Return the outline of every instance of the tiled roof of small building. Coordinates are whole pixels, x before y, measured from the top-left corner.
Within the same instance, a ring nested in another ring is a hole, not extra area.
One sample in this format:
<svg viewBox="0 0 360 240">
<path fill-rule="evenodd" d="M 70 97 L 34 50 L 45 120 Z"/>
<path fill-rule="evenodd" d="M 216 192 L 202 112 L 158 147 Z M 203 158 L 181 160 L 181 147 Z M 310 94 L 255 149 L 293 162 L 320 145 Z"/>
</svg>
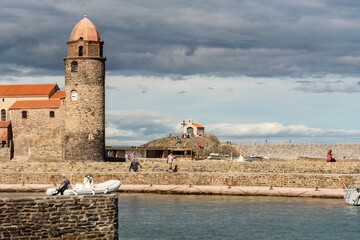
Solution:
<svg viewBox="0 0 360 240">
<path fill-rule="evenodd" d="M 38 108 L 58 108 L 61 106 L 61 102 L 60 99 L 54 99 L 50 100 L 19 100 L 14 103 L 9 109 L 19 109 Z"/>
<path fill-rule="evenodd" d="M 59 89 L 59 87 L 55 84 L 17 84 L 15 85 L 0 85 L 0 97 L 12 97 L 31 96 L 49 96 Z"/>
<path fill-rule="evenodd" d="M 205 127 L 201 125 L 196 123 L 193 123 L 192 125 L 198 128 L 203 128 Z"/>
<path fill-rule="evenodd" d="M 8 121 L 0 121 L 0 128 L 7 128 L 10 124 L 10 122 Z"/>
<path fill-rule="evenodd" d="M 65 91 L 63 90 L 59 90 L 55 92 L 50 98 L 51 99 L 61 99 L 65 98 Z"/>
</svg>

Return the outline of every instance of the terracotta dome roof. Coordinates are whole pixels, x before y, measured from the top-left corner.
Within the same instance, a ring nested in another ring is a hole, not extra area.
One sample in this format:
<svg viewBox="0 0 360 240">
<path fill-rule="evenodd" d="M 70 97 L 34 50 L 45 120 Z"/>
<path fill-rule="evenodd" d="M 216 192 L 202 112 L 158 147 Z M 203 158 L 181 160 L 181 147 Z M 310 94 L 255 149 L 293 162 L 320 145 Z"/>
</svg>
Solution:
<svg viewBox="0 0 360 240">
<path fill-rule="evenodd" d="M 93 41 L 100 41 L 100 35 L 95 25 L 85 16 L 81 21 L 77 23 L 77 24 L 72 31 L 71 35 L 70 36 L 70 41 L 75 41 L 81 38 L 81 36 L 84 40 Z"/>
</svg>

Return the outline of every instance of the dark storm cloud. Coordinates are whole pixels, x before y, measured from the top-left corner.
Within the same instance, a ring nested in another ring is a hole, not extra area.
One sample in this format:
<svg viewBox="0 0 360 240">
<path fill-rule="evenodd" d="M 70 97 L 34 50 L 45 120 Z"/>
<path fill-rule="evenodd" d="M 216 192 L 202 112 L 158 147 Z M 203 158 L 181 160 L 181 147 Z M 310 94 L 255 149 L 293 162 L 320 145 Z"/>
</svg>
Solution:
<svg viewBox="0 0 360 240">
<path fill-rule="evenodd" d="M 62 57 L 66 56 L 66 43 L 73 28 L 85 12 L 97 27 L 105 44 L 104 51 L 107 58 L 107 70 L 114 73 L 152 75 L 168 74 L 177 78 L 185 75 L 200 74 L 223 76 L 245 75 L 255 77 L 299 77 L 316 75 L 339 74 L 346 76 L 353 76 L 359 74 L 360 54 L 360 1 L 328 1 L 322 0 L 284 1 L 279 0 L 265 1 L 246 0 L 242 1 L 233 0 L 221 1 L 167 1 L 163 0 L 147 1 L 112 1 L 108 0 L 98 1 L 24 1 L 4 1 L 0 10 L 0 65 L 10 64 L 33 69 L 35 73 L 41 74 L 45 71 L 53 75 L 63 75 Z"/>
<path fill-rule="evenodd" d="M 359 82 L 355 83 L 344 83 L 344 81 L 319 81 L 315 82 L 307 81 L 297 81 L 297 83 L 301 83 L 298 86 L 294 88 L 295 90 L 304 92 L 317 93 L 331 93 L 335 92 L 352 93 L 356 93 L 360 92 L 360 87 Z"/>
</svg>

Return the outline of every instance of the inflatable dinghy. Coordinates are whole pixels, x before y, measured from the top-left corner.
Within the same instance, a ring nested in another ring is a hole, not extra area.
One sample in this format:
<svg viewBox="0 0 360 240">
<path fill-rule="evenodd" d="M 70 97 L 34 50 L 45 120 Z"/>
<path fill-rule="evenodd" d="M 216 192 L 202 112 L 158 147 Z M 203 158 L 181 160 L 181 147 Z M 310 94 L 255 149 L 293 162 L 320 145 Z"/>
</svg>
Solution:
<svg viewBox="0 0 360 240">
<path fill-rule="evenodd" d="M 107 194 L 119 190 L 117 189 L 121 186 L 121 182 L 118 180 L 110 180 L 102 183 L 96 184 L 76 184 L 74 188 L 71 186 L 69 181 L 65 180 L 60 186 L 59 188 L 51 188 L 47 189 L 46 194 L 49 195 L 56 195 L 60 193 L 62 195 L 88 195 L 103 194 Z"/>
<path fill-rule="evenodd" d="M 359 186 L 355 189 L 345 189 L 344 192 L 344 198 L 347 203 L 354 206 L 359 206 L 360 204 L 360 186 Z"/>
</svg>

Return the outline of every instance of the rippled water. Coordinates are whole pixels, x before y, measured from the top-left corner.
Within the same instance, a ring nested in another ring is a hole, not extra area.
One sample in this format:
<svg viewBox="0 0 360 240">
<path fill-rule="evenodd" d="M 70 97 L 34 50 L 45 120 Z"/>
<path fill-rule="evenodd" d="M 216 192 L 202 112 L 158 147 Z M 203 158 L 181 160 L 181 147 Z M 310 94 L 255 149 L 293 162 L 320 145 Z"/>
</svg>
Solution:
<svg viewBox="0 0 360 240">
<path fill-rule="evenodd" d="M 119 238 L 124 239 L 246 239 L 327 239 L 358 239 L 360 235 L 360 228 L 358 223 L 360 219 L 360 207 L 346 205 L 343 199 L 292 198 L 278 197 L 252 197 L 230 196 L 192 195 L 132 194 L 119 193 Z M 26 194 L 22 193 L 0 193 L 0 197 L 45 196 L 43 193 Z"/>
<path fill-rule="evenodd" d="M 275 197 L 251 197 L 229 196 L 187 195 L 126 194 L 125 194 L 119 194 L 119 237 L 126 239 L 328 239 L 350 239 L 360 237 L 360 228 L 357 223 L 360 218 L 360 207 L 347 206 L 344 201 L 340 199 L 287 198 Z"/>
</svg>

